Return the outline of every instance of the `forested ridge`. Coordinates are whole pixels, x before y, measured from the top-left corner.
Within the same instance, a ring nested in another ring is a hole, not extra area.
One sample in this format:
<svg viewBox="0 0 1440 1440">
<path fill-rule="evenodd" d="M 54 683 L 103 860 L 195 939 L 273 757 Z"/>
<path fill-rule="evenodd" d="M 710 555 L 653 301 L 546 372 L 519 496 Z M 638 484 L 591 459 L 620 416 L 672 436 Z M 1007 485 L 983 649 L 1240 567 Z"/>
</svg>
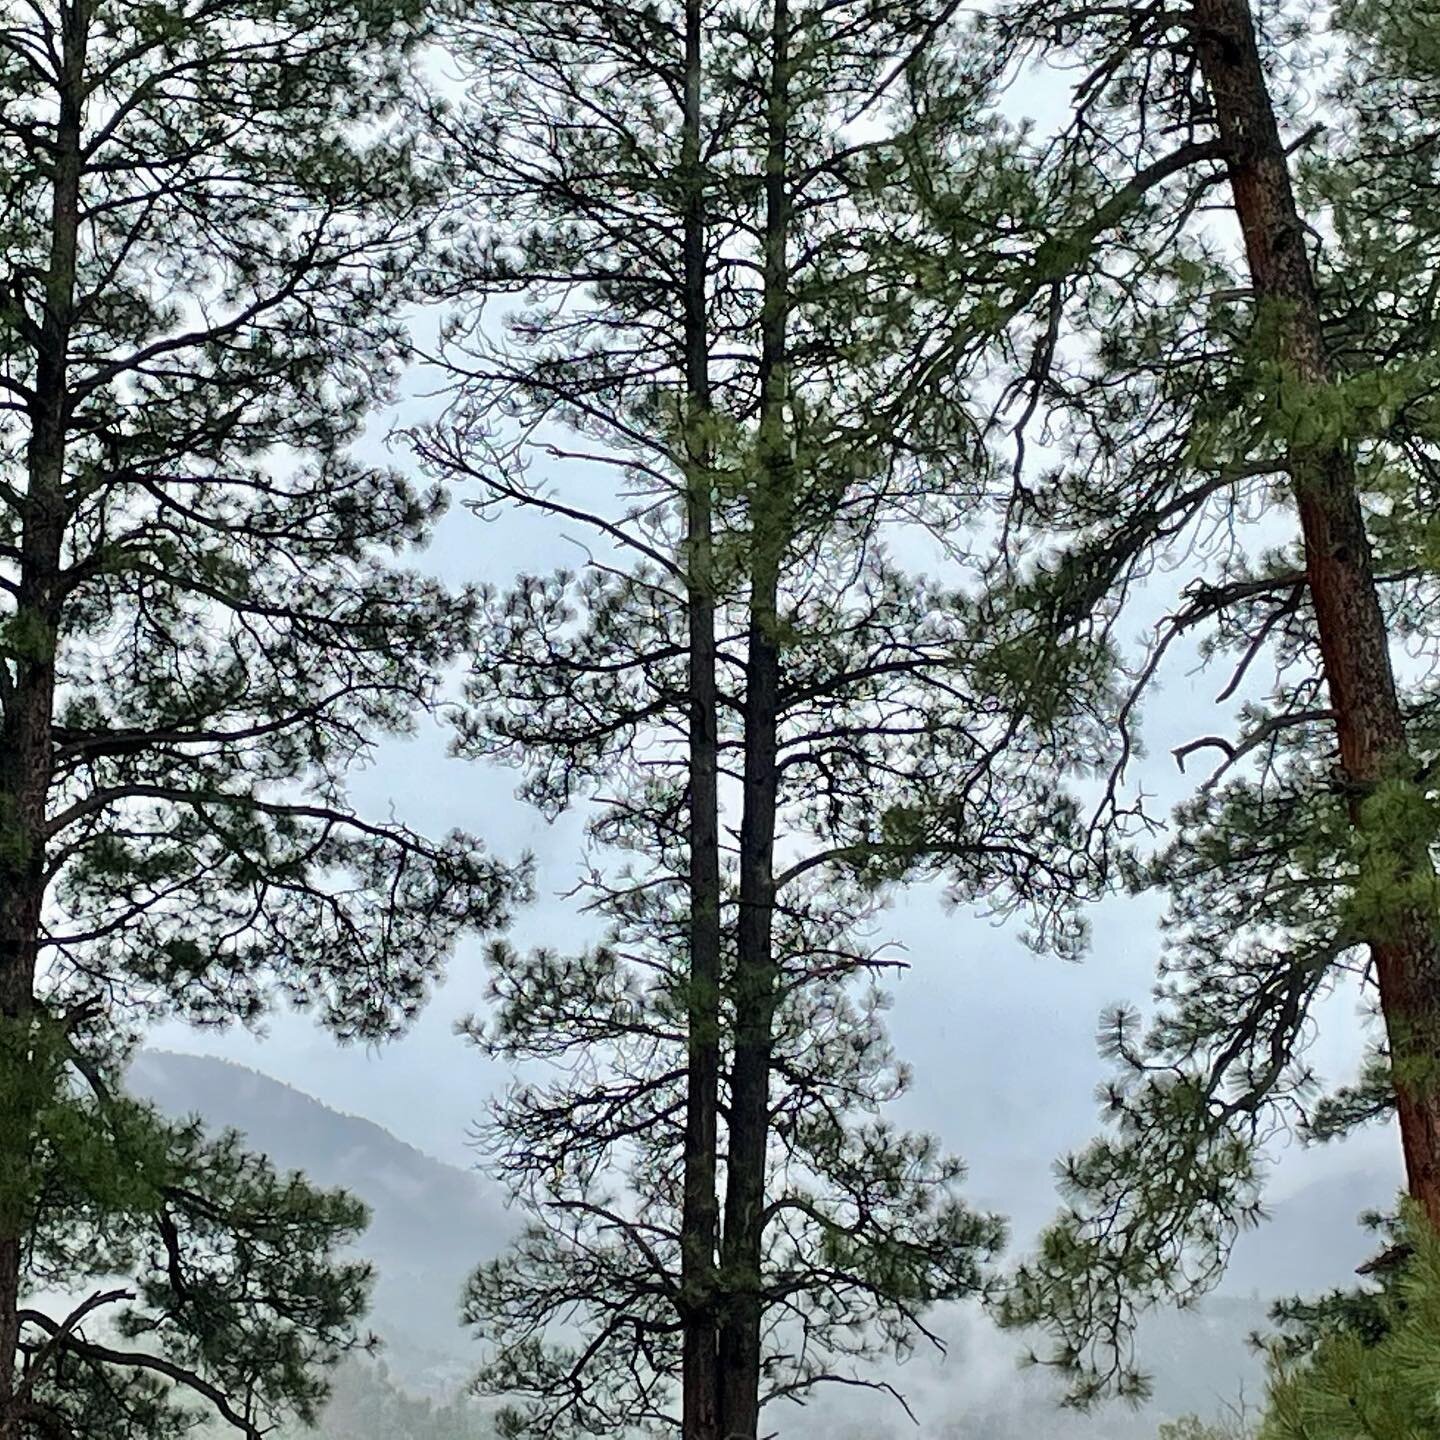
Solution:
<svg viewBox="0 0 1440 1440">
<path fill-rule="evenodd" d="M 1385 1138 L 1401 1194 L 1374 1194 L 1369 1262 L 1337 1283 L 1323 1256 L 1256 1324 L 1257 1394 L 1217 1397 L 1213 1415 L 1168 1418 L 1165 1440 L 1406 1440 L 1440 1431 L 1440 10 L 1407 0 L 0 0 L 0 1439 L 290 1435 L 802 1436 L 848 1393 L 912 1421 L 905 1362 L 940 1356 L 960 1323 L 948 1373 L 963 1409 L 967 1354 L 1037 1366 L 1048 1404 L 1093 1420 L 1150 1398 L 1169 1328 L 1224 1284 L 1236 1245 L 1266 1224 L 1284 1230 L 1286 1165 L 1368 1129 Z M 409 1305 L 454 1263 L 449 1298 L 406 1313 L 404 1271 L 375 1259 L 361 1138 L 343 1164 L 322 1152 L 329 1122 L 283 1101 L 317 1146 L 282 1160 L 242 1101 L 146 1092 L 147 1043 L 285 1034 L 303 1013 L 338 1043 L 377 1056 L 407 1042 L 448 975 L 474 1003 L 445 1045 L 432 1039 L 415 1126 L 493 1077 L 474 1103 L 469 1158 L 508 1222 L 471 1246 L 455 1182 L 416 1149 L 387 1181 L 409 1209 L 376 1211 L 389 1253 L 415 1245 Z M 978 1128 L 1049 1063 L 1044 1019 L 1005 1008 L 1017 990 L 980 927 L 1019 937 L 1058 976 L 1095 955 L 1096 920 L 1129 903 L 1126 946 L 1154 970 L 1099 1020 L 1099 1056 L 1053 1086 L 1086 1092 L 1101 1080 L 1090 1140 L 1057 1157 L 1054 1219 L 1037 1237 L 924 1118 L 940 1113 L 944 1058 L 918 1073 L 890 1038 L 897 986 L 955 997 L 945 979 L 964 948 L 966 1024 L 1008 1028 L 974 1095 L 953 1109 Z M 436 1321 L 468 1333 L 467 1396 L 409 1396 L 377 1367 L 367 1312 L 416 1332 Z M 946 907 L 923 953 L 900 944 L 907 906 Z M 953 1432 L 1000 1437 L 1008 1422 L 979 1405 Z M 485 798 L 504 772 L 534 821 Z M 541 833 L 575 850 L 562 883 Z"/>
</svg>

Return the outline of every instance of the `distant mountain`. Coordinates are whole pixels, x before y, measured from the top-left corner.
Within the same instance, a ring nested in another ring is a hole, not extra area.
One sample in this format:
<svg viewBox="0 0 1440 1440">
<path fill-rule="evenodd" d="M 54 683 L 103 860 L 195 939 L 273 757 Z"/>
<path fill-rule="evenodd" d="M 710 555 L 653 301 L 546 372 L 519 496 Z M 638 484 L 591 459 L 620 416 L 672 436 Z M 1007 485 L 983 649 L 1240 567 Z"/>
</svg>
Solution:
<svg viewBox="0 0 1440 1440">
<path fill-rule="evenodd" d="M 502 1251 L 518 1222 L 480 1176 L 440 1163 L 366 1120 L 337 1112 L 295 1089 L 245 1067 L 204 1057 L 147 1050 L 137 1057 L 128 1076 L 131 1090 L 174 1117 L 197 1114 L 212 1128 L 236 1128 L 281 1168 L 300 1170 L 319 1185 L 344 1187 L 371 1206 L 373 1220 L 359 1247 L 379 1270 L 371 1326 L 383 1337 L 388 1371 L 347 1367 L 337 1378 L 337 1401 L 322 1433 L 326 1440 L 443 1440 L 486 1433 L 443 1404 L 477 1365 L 477 1346 L 458 1324 L 458 1292 L 470 1267 Z M 807 1406 L 781 1405 L 766 1414 L 780 1440 L 1032 1440 L 1153 1440 L 1160 1421 L 1189 1411 L 1213 1416 L 1243 1392 L 1254 1403 L 1263 1397 L 1263 1366 L 1245 1342 L 1253 1331 L 1264 1328 L 1269 1299 L 1345 1284 L 1374 1246 L 1355 1222 L 1361 1210 L 1389 1205 L 1397 1184 L 1378 1145 L 1354 1170 L 1339 1169 L 1272 1205 L 1272 1222 L 1242 1239 L 1226 1289 L 1190 1313 L 1164 1312 L 1148 1318 L 1140 1335 L 1140 1364 L 1155 1376 L 1155 1403 L 1139 1412 L 1116 1406 L 1089 1417 L 1055 1410 L 1056 1385 L 1044 1370 L 1016 1370 L 1017 1338 L 1000 1334 L 974 1309 L 956 1309 L 936 1320 L 953 1341 L 948 1359 L 923 1350 L 905 1367 L 882 1367 L 873 1378 L 892 1381 L 909 1396 L 921 1424 L 917 1431 L 888 1399 L 841 1387 L 817 1394 Z M 435 1403 L 407 1402 L 396 1385 Z"/>
<path fill-rule="evenodd" d="M 246 1067 L 212 1058 L 146 1050 L 133 1061 L 127 1081 L 131 1091 L 173 1117 L 199 1115 L 210 1129 L 236 1129 L 281 1169 L 300 1171 L 320 1186 L 344 1188 L 371 1207 L 372 1220 L 358 1247 L 378 1270 L 370 1325 L 384 1340 L 384 1354 L 395 1377 L 413 1389 L 437 1395 L 453 1391 L 477 1365 L 476 1345 L 459 1324 L 459 1295 L 466 1276 L 477 1263 L 500 1252 L 517 1226 L 498 1194 L 475 1175 L 433 1159 L 369 1121 L 335 1111 L 299 1091 Z"/>
</svg>

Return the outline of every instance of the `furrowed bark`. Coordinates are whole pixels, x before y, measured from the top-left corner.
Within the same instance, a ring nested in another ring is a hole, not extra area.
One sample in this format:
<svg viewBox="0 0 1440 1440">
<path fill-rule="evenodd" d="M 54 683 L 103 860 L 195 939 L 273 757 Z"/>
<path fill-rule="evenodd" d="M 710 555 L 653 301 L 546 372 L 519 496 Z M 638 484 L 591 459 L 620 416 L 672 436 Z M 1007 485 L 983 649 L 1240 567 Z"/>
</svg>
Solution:
<svg viewBox="0 0 1440 1440">
<path fill-rule="evenodd" d="M 685 0 L 685 85 L 682 157 L 687 190 L 683 240 L 687 467 L 686 546 L 689 712 L 689 991 L 687 999 L 687 1092 L 681 1244 L 682 1340 L 682 1440 L 718 1440 L 719 1394 L 715 1265 L 718 1235 L 717 1140 L 719 1103 L 721 963 L 717 684 L 713 555 L 712 474 L 704 179 L 701 166 L 703 73 L 702 0 Z"/>
<path fill-rule="evenodd" d="M 720 1337 L 721 1433 L 724 1440 L 757 1440 L 760 1407 L 763 1231 L 770 1115 L 769 1100 L 777 979 L 772 950 L 780 666 L 778 614 L 779 571 L 789 529 L 794 479 L 787 420 L 786 339 L 789 307 L 787 134 L 790 20 L 787 0 L 775 0 L 771 28 L 771 68 L 768 93 L 758 469 L 751 509 L 751 587 L 748 617 L 737 956 L 734 986 L 735 1046 L 732 1074 L 722 1274 L 726 1293 Z"/>
<path fill-rule="evenodd" d="M 56 640 L 61 608 L 62 546 L 67 517 L 64 481 L 68 422 L 68 362 L 76 283 L 85 69 L 91 0 L 77 0 L 63 9 L 49 250 L 26 459 L 27 491 L 24 506 L 14 628 L 2 662 L 10 670 L 0 723 L 0 961 L 0 1021 L 6 1029 L 0 1107 L 0 1180 L 12 1188 L 0 1210 L 0 1440 L 17 1440 L 26 1424 L 16 1392 L 26 1205 L 25 1176 L 31 1161 L 35 1096 L 26 1070 L 36 1058 L 26 1026 L 33 1014 L 45 881 L 45 818 L 51 779 Z"/>
<path fill-rule="evenodd" d="M 1308 582 L 1353 822 L 1365 826 L 1364 799 L 1385 779 L 1413 780 L 1417 769 L 1410 751 L 1351 453 L 1343 445 L 1292 449 L 1289 468 L 1305 546 Z M 1257 298 L 1277 327 L 1284 363 L 1297 381 L 1320 388 L 1333 379 L 1324 341 L 1318 290 L 1258 47 L 1250 0 L 1193 0 L 1197 53 L 1230 169 L 1231 186 Z M 1440 1228 L 1440 934 L 1435 913 L 1419 904 L 1403 907 L 1368 937 L 1389 1041 L 1409 1190 Z M 1403 883 L 1434 881 L 1434 866 L 1423 841 L 1400 860 L 1401 873 L 1378 878 Z"/>
</svg>

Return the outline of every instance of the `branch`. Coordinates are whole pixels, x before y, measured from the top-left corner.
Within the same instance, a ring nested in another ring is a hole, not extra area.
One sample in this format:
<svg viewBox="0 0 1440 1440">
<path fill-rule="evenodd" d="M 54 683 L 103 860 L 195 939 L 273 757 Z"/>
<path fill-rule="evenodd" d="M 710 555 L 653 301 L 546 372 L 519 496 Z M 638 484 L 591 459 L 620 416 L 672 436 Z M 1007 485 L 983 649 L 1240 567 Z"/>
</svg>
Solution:
<svg viewBox="0 0 1440 1440">
<path fill-rule="evenodd" d="M 1180 771 L 1184 774 L 1186 758 L 1206 748 L 1219 749 L 1225 753 L 1226 759 L 1203 784 L 1202 790 L 1211 790 L 1222 776 L 1249 754 L 1281 731 L 1297 726 L 1335 720 L 1335 712 L 1331 709 L 1289 713 L 1272 717 L 1247 735 L 1237 745 L 1219 736 L 1206 736 L 1172 750 Z"/>
<path fill-rule="evenodd" d="M 392 842 L 412 852 L 425 853 L 425 847 L 405 832 L 364 821 L 353 814 L 326 806 L 262 801 L 250 794 L 235 794 L 220 790 L 187 791 L 181 788 L 154 784 L 134 784 L 109 787 L 98 790 L 64 810 L 49 821 L 43 832 L 48 840 L 78 821 L 127 799 L 155 799 L 188 806 L 218 805 L 235 807 L 275 817 L 317 820 L 328 825 L 349 828 L 372 837 Z"/>
<path fill-rule="evenodd" d="M 54 1331 L 49 1340 L 31 1357 L 21 1384 L 16 1391 L 16 1401 L 27 1401 L 42 1368 L 87 1316 L 106 1305 L 135 1299 L 135 1292 L 124 1288 L 107 1291 L 97 1291 L 70 1312 Z M 22 1319 L 34 1314 L 36 1312 L 22 1312 Z"/>
<path fill-rule="evenodd" d="M 661 552 L 633 535 L 621 526 L 594 514 L 504 482 L 493 475 L 482 472 L 448 446 L 448 453 L 443 462 L 453 469 L 476 480 L 503 498 L 593 527 L 623 547 L 633 549 L 676 579 L 684 579 L 684 569 Z M 432 449 L 431 455 L 439 453 Z"/>
<path fill-rule="evenodd" d="M 918 1419 L 902 1392 L 889 1382 L 863 1379 L 836 1373 L 823 1372 L 774 1388 L 768 1392 L 763 1403 L 779 1398 L 791 1397 L 822 1384 L 837 1384 L 860 1388 L 888 1394 L 897 1402 L 911 1421 L 918 1426 Z"/>
<path fill-rule="evenodd" d="M 151 1371 L 161 1375 L 209 1400 L 221 1417 L 243 1433 L 246 1440 L 265 1440 L 265 1432 L 234 1409 L 225 1393 L 195 1372 L 163 1357 L 140 1352 L 118 1350 L 80 1339 L 72 1333 L 64 1333 L 62 1325 L 40 1312 L 26 1309 L 19 1312 L 19 1321 L 34 1325 L 50 1334 L 61 1348 L 93 1363 Z"/>
<path fill-rule="evenodd" d="M 1273 609 L 1255 635 L 1228 683 L 1217 698 L 1217 703 L 1223 703 L 1233 696 L 1272 631 L 1280 621 L 1294 614 L 1299 610 L 1306 586 L 1304 582 L 1298 582 L 1294 587 L 1284 603 Z"/>
</svg>

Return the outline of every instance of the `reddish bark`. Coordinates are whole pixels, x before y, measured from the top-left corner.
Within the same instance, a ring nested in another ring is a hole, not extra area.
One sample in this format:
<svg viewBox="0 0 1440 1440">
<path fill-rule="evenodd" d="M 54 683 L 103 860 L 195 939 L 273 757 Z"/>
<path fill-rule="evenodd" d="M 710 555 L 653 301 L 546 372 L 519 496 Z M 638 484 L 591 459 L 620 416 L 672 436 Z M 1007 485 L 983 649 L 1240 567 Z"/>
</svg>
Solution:
<svg viewBox="0 0 1440 1440">
<path fill-rule="evenodd" d="M 1342 768 L 1356 826 L 1364 825 L 1363 801 L 1382 780 L 1415 776 L 1351 453 L 1342 444 L 1291 450 L 1290 471 L 1305 546 L 1307 573 Z M 1249 0 L 1193 0 L 1196 46 L 1217 129 L 1225 146 L 1233 195 L 1258 303 L 1272 313 L 1286 370 L 1302 385 L 1322 387 L 1333 379 L 1326 350 L 1317 284 L 1257 41 Z M 1440 932 L 1435 915 L 1416 906 L 1392 915 L 1369 939 L 1396 1079 L 1395 1086 L 1409 1189 L 1440 1228 Z M 1432 859 L 1421 843 L 1403 860 L 1400 881 L 1434 879 Z"/>
</svg>

